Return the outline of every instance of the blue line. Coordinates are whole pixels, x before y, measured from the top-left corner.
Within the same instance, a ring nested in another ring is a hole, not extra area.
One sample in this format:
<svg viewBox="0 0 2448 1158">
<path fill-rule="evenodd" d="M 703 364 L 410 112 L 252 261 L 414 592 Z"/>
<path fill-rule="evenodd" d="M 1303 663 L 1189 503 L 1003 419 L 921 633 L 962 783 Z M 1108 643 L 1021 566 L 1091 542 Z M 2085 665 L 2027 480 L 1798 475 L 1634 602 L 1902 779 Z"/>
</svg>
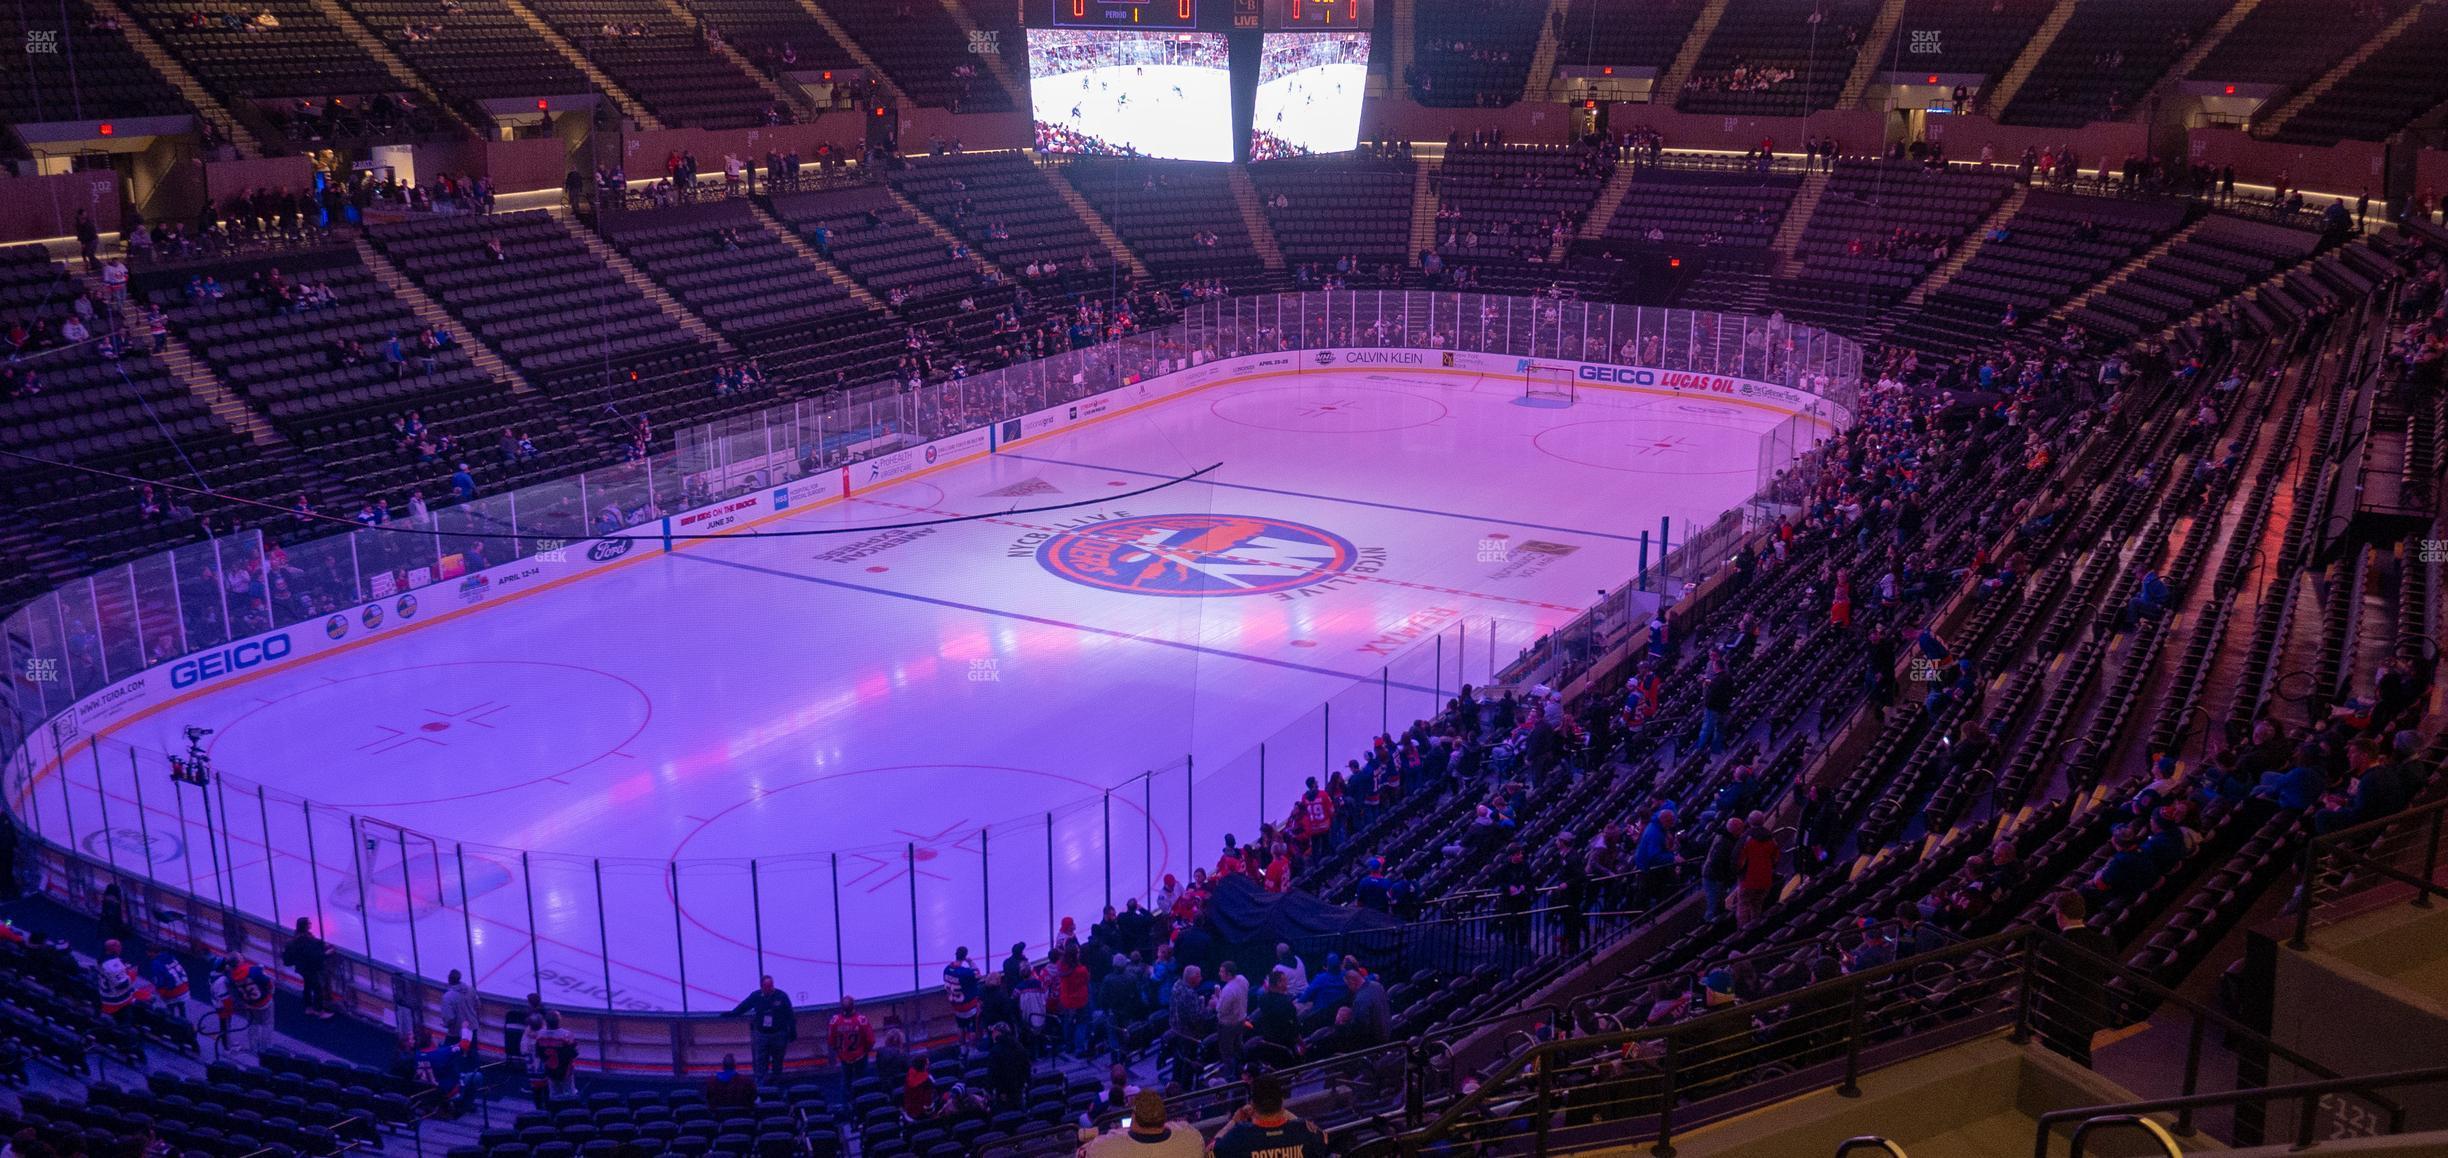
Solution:
<svg viewBox="0 0 2448 1158">
<path fill-rule="evenodd" d="M 678 553 L 675 558 L 769 575 L 852 591 L 889 597 L 933 606 L 1010 619 L 1223 658 L 1236 659 L 1351 682 L 1365 680 L 1365 676 L 1264 657 L 1098 627 L 905 592 L 893 591 L 849 582 L 729 560 L 706 557 L 703 553 Z M 1439 690 L 1405 683 L 1387 685 L 1434 696 Z"/>
<path fill-rule="evenodd" d="M 1477 515 L 1284 489 L 1223 482 L 1211 478 L 1199 480 L 1207 486 L 1402 512 L 1586 536 L 1629 543 L 1640 541 L 1639 536 L 1527 522 L 1509 518 Z M 1070 461 L 1005 451 L 1001 457 L 1069 467 L 1154 478 L 1172 478 L 1176 475 Z"/>
</svg>

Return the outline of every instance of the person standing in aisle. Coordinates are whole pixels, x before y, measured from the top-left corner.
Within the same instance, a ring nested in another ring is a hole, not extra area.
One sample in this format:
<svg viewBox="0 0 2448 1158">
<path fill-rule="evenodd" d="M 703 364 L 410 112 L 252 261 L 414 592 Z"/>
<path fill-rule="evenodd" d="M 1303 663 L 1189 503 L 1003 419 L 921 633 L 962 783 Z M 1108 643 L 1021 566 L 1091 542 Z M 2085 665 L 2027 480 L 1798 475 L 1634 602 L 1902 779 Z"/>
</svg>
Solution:
<svg viewBox="0 0 2448 1158">
<path fill-rule="evenodd" d="M 758 1082 L 771 1085 L 780 1082 L 788 1047 L 797 1037 L 795 1012 L 787 994 L 778 989 L 771 974 L 760 977 L 759 987 L 734 1007 L 733 1014 L 748 1016 L 752 1039 L 752 1059 L 754 1075 Z"/>
<path fill-rule="evenodd" d="M 875 1043 L 874 1031 L 868 1019 L 857 1012 L 854 998 L 845 994 L 840 1000 L 839 1011 L 830 1018 L 828 1029 L 828 1050 L 842 1071 L 842 1083 L 845 1102 L 850 1101 L 855 1083 L 870 1072 L 870 1059 Z"/>
<path fill-rule="evenodd" d="M 1215 1011 L 1217 1019 L 1217 1049 L 1224 1079 L 1230 1081 L 1238 1078 L 1242 1038 L 1250 1012 L 1250 991 L 1248 979 L 1240 975 L 1234 962 L 1225 960 L 1218 967 L 1218 976 L 1221 983 L 1215 997 Z"/>
<path fill-rule="evenodd" d="M 444 1027 L 442 1036 L 446 1039 L 455 1039 L 465 1036 L 472 1038 L 480 1026 L 477 998 L 472 988 L 464 979 L 461 971 L 454 969 L 448 972 L 440 1006 L 440 1014 Z"/>
<path fill-rule="evenodd" d="M 301 981 L 304 1013 L 310 1017 L 326 1019 L 334 1016 L 328 978 L 329 947 L 325 941 L 314 935 L 309 918 L 302 917 L 297 920 L 293 937 L 282 951 L 282 962 L 297 972 Z"/>
</svg>

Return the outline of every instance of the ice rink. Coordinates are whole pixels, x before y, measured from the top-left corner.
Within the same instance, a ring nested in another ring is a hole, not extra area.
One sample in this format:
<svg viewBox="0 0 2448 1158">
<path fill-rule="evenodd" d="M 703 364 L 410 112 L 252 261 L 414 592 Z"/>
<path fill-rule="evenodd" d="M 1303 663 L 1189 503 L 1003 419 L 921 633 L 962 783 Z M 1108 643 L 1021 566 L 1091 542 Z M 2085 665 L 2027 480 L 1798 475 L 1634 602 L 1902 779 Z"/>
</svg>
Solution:
<svg viewBox="0 0 2448 1158">
<path fill-rule="evenodd" d="M 1304 778 L 1353 755 L 1382 726 L 1398 729 L 1630 576 L 1663 515 L 1681 536 L 1747 496 L 1756 484 L 1758 436 L 1785 416 L 1738 400 L 1585 388 L 1569 408 L 1525 405 L 1519 378 L 1432 371 L 1304 374 L 1213 386 L 763 524 L 758 532 L 851 528 L 845 535 L 702 541 L 386 636 L 383 642 L 228 679 L 209 695 L 118 725 L 107 744 L 177 752 L 183 726 L 204 726 L 224 785 L 218 836 L 202 828 L 202 802 L 147 785 L 157 875 L 227 880 L 250 911 L 321 918 L 335 943 L 432 974 L 471 963 L 483 988 L 582 1004 L 606 1000 L 631 1008 L 728 1008 L 765 968 L 807 1001 L 928 986 L 955 944 L 995 960 L 1016 940 L 1042 947 L 1060 916 L 1091 923 L 1105 901 L 1137 894 L 1289 808 Z M 70 799 L 134 810 L 124 751 L 69 767 Z M 1111 500 L 1214 464 L 1205 478 Z M 872 529 L 979 513 L 971 522 Z"/>
<path fill-rule="evenodd" d="M 1034 120 L 1101 138 L 1107 144 L 1156 158 L 1224 162 L 1233 160 L 1228 72 L 1224 69 L 1174 65 L 1105 67 L 1035 79 L 1030 87 Z"/>
</svg>

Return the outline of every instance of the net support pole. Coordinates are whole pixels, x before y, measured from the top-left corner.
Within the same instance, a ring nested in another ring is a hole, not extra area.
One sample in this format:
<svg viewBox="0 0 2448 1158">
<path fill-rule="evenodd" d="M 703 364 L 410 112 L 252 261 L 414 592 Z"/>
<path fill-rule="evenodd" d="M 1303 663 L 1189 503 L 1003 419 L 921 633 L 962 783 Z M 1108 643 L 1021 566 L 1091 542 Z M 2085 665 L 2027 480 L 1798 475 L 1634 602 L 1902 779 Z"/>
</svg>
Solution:
<svg viewBox="0 0 2448 1158">
<path fill-rule="evenodd" d="M 1185 833 L 1184 837 L 1186 869 L 1195 864 L 1197 860 L 1195 834 L 1195 755 L 1185 754 Z"/>
<path fill-rule="evenodd" d="M 685 1015 L 690 1012 L 689 1005 L 683 914 L 680 890 L 680 882 L 676 860 L 668 860 L 667 865 L 669 873 L 675 936 L 675 960 L 679 979 L 681 1012 Z"/>
<path fill-rule="evenodd" d="M 482 976 L 478 968 L 464 847 L 464 843 L 455 841 L 454 848 L 455 860 L 458 873 L 459 891 L 468 964 L 467 976 L 472 987 L 480 985 Z"/>
<path fill-rule="evenodd" d="M 129 753 L 134 800 L 137 811 L 137 820 L 141 845 L 144 853 L 144 875 L 150 881 L 154 876 L 155 854 L 150 840 L 148 811 L 142 789 L 141 767 L 136 750 L 131 746 Z M 308 836 L 311 842 L 311 828 Z"/>
<path fill-rule="evenodd" d="M 1258 775 L 1257 779 L 1258 793 L 1258 822 L 1262 827 L 1266 823 L 1267 771 L 1267 745 L 1262 741 L 1258 747 Z"/>
<path fill-rule="evenodd" d="M 520 855 L 521 875 L 527 912 L 530 941 L 529 951 L 533 992 L 541 992 L 540 938 L 536 916 L 530 857 L 527 851 L 521 850 Z"/>
<path fill-rule="evenodd" d="M 831 873 L 832 909 L 836 971 L 837 979 L 837 997 L 847 995 L 846 974 L 841 916 L 839 862 L 839 853 L 829 853 Z"/>
<path fill-rule="evenodd" d="M 212 791 L 218 795 L 221 808 L 220 815 L 219 837 L 223 863 L 229 878 L 228 885 L 231 907 L 237 908 L 240 904 L 238 881 L 238 864 L 230 831 L 234 821 L 234 812 L 228 804 L 225 778 L 214 777 Z"/>
<path fill-rule="evenodd" d="M 317 927 L 328 937 L 329 932 L 328 921 L 324 908 L 324 899 L 319 880 L 319 859 L 314 833 L 312 806 L 310 802 L 300 801 L 308 852 L 307 860 L 310 889 L 313 895 Z M 148 858 L 150 857 L 150 846 L 148 838 L 146 842 Z M 141 818 L 142 809 L 140 797 L 139 809 Z"/>
<path fill-rule="evenodd" d="M 979 832 L 980 879 L 981 885 L 980 900 L 982 929 L 981 942 L 987 960 L 992 960 L 994 943 L 991 930 L 991 898 L 990 894 L 991 876 L 989 857 L 989 828 L 982 826 Z"/>
<path fill-rule="evenodd" d="M 268 817 L 268 800 L 265 787 L 258 783 L 257 790 L 259 820 L 265 856 L 270 914 L 276 922 L 282 917 L 278 897 L 278 884 L 273 844 Z M 107 793 L 98 793 L 105 800 L 105 823 L 107 831 Z"/>
<path fill-rule="evenodd" d="M 1054 868 L 1054 815 L 1050 810 L 1045 813 L 1045 839 L 1047 891 L 1046 895 L 1049 948 L 1054 944 L 1056 931 Z"/>
<path fill-rule="evenodd" d="M 355 814 L 349 815 L 350 849 L 357 894 L 357 906 L 366 954 L 371 961 L 375 957 L 371 935 L 372 915 L 370 910 L 364 868 L 365 852 L 362 826 L 359 818 Z M 183 794 L 176 794 L 181 801 L 182 821 L 182 834 L 184 830 L 183 809 Z M 190 873 L 190 891 L 192 894 L 192 867 Z M 532 896 L 530 902 L 532 927 Z"/>
<path fill-rule="evenodd" d="M 396 828 L 400 850 L 403 896 L 402 900 L 409 937 L 412 968 L 421 978 L 426 974 L 421 965 L 421 947 L 416 928 L 415 903 L 405 828 Z M 601 908 L 600 883 L 600 869 L 598 865 L 598 901 L 599 913 Z M 609 980 L 607 975 L 607 991 L 609 988 Z"/>
<path fill-rule="evenodd" d="M 62 798 L 64 821 L 67 827 L 68 839 L 65 843 L 67 847 L 74 848 L 76 844 L 76 827 L 74 823 L 68 772 L 69 765 L 64 760 L 59 767 L 58 781 Z M 218 889 L 218 871 L 216 867 L 216 885 Z M 208 836 L 210 831 L 208 819 L 207 828 Z M 34 811 L 40 811 L 38 805 Z"/>
<path fill-rule="evenodd" d="M 911 925 L 912 969 L 912 989 L 914 993 L 923 987 L 921 981 L 918 891 L 914 841 L 905 845 Z"/>
<path fill-rule="evenodd" d="M 604 986 L 605 1016 L 599 1024 L 598 1045 L 598 1064 L 608 1072 L 610 1067 L 608 1037 L 615 1005 L 608 941 L 608 931 L 602 883 L 601 860 L 597 858 L 592 861 L 593 880 L 598 920 L 599 952 Z"/>
<path fill-rule="evenodd" d="M 1107 791 L 1101 797 L 1103 834 L 1104 888 L 1105 904 L 1110 906 L 1112 902 L 1113 865 L 1112 860 L 1113 836 L 1111 810 L 1112 801 L 1111 792 Z"/>
<path fill-rule="evenodd" d="M 96 739 L 89 747 L 96 774 L 97 802 L 101 818 L 103 845 L 108 863 L 115 878 L 119 869 L 112 830 L 108 802 L 108 793 L 103 782 L 103 771 L 100 741 Z M 65 768 L 61 774 L 65 781 Z"/>
<path fill-rule="evenodd" d="M 761 977 L 765 975 L 764 948 L 761 907 L 761 884 L 757 859 L 751 858 L 748 866 L 751 889 L 752 925 L 757 973 Z"/>
</svg>

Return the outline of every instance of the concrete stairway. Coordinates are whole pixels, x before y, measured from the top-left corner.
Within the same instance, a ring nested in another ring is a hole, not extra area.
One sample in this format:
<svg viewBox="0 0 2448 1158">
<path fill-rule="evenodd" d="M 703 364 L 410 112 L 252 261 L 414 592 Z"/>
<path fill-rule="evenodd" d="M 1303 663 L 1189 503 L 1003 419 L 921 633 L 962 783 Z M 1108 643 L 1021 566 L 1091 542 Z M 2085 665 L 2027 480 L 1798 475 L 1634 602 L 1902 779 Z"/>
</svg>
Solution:
<svg viewBox="0 0 2448 1158">
<path fill-rule="evenodd" d="M 2050 321 L 2061 321 L 2102 294 L 2129 279 L 2134 272 L 2146 267 L 2192 235 L 2212 218 L 2204 217 L 2176 231 L 2142 252 L 2107 276 L 2071 298 L 2048 316 Z"/>
<path fill-rule="evenodd" d="M 371 29 L 335 0 L 311 0 L 314 7 L 403 85 L 418 92 L 430 107 L 448 112 L 449 106 L 433 87 Z"/>
<path fill-rule="evenodd" d="M 1416 57 L 1416 0 L 1391 0 L 1393 7 L 1393 45 L 1391 87 L 1394 93 L 1405 93 L 1408 89 L 1408 77 Z"/>
<path fill-rule="evenodd" d="M 1810 219 L 1827 189 L 1831 175 L 1820 169 L 1808 172 L 1789 206 L 1770 247 L 1778 271 L 1798 259 L 1798 247 Z"/>
<path fill-rule="evenodd" d="M 1990 89 L 1980 95 L 1978 104 L 1981 111 L 1993 118 L 2001 116 L 2073 15 L 2078 0 L 2059 0 L 2054 9 L 2043 20 L 2014 62 Z"/>
<path fill-rule="evenodd" d="M 1251 238 L 1253 247 L 1262 258 L 1266 270 L 1279 273 L 1285 269 L 1285 262 L 1278 246 L 1269 221 L 1259 200 L 1259 194 L 1245 167 L 1240 165 L 1227 166 L 1228 180 L 1240 215 Z"/>
<path fill-rule="evenodd" d="M 2418 19 L 2433 0 L 2426 0 L 2411 6 L 2362 45 L 2292 97 L 2272 113 L 2255 118 L 2252 130 L 2255 135 L 2264 137 L 2274 134 L 2312 103 L 2377 52 L 2395 39 Z"/>
<path fill-rule="evenodd" d="M 1861 41 L 1861 48 L 1834 107 L 1842 109 L 1854 107 L 1862 99 L 1872 79 L 1892 56 L 1888 48 L 1906 7 L 1906 0 L 1884 0 L 1871 28 Z"/>
<path fill-rule="evenodd" d="M 645 131 L 658 131 L 668 127 L 636 98 L 599 69 L 584 53 L 520 0 L 502 0 L 506 7 L 568 62 L 578 69 L 594 87 L 615 105 L 626 118 Z"/>
<path fill-rule="evenodd" d="M 1558 20 L 1567 10 L 1570 0 L 1547 0 L 1546 12 L 1542 19 L 1526 78 L 1524 99 L 1535 102 L 1552 101 L 1554 97 L 1554 75 L 1560 51 L 1560 40 L 1555 31 Z"/>
<path fill-rule="evenodd" d="M 294 449 L 287 439 L 260 414 L 229 389 L 173 328 L 163 353 L 151 356 L 192 396 L 205 403 L 209 411 L 223 423 L 260 446 L 268 446 L 286 450 Z M 132 308 L 125 313 L 130 340 L 146 344 L 151 340 L 143 327 L 142 314 Z M 101 294 L 104 288 L 98 273 L 82 272 L 80 265 L 69 264 L 79 285 L 87 292 Z"/>
<path fill-rule="evenodd" d="M 2220 17 L 2162 77 L 2160 87 L 2171 92 L 2187 76 L 2247 17 L 2258 7 L 2261 0 L 2234 0 L 2224 8 Z"/>
<path fill-rule="evenodd" d="M 1903 310 L 1918 307 L 1961 272 L 1985 246 L 1991 232 L 2013 218 L 2023 206 L 2030 192 L 2030 187 L 2016 184 L 1995 210 L 1979 224 L 1967 241 L 1953 250 L 1948 258 L 1921 280 L 1901 302 Z M 1872 328 L 1883 333 L 1902 310 L 1888 312 L 1885 320 Z"/>
<path fill-rule="evenodd" d="M 1658 80 L 1651 96 L 1651 104 L 1671 107 L 1694 70 L 1707 43 L 1723 16 L 1729 0 L 1708 0 L 1697 16 L 1691 30 L 1666 71 Z"/>
<path fill-rule="evenodd" d="M 562 221 L 568 232 L 588 248 L 596 259 L 611 269 L 682 327 L 685 332 L 729 355 L 738 353 L 729 341 L 655 282 L 585 223 L 578 220 L 565 209 L 555 208 L 547 211 Z"/>
<path fill-rule="evenodd" d="M 1022 51 L 1021 46 L 993 44 L 991 50 L 982 50 L 984 43 L 980 35 L 981 30 L 967 9 L 955 0 L 939 0 L 956 26 L 960 28 L 972 46 L 972 54 L 983 69 L 1008 95 L 1016 108 L 1026 111 L 1029 107 L 1025 82 L 1012 74 L 1002 55 L 1005 50 Z"/>
<path fill-rule="evenodd" d="M 1134 279 L 1147 280 L 1150 275 L 1145 265 L 1087 200 L 1077 191 L 1061 173 L 1049 166 L 1044 169 L 1048 184 L 1107 250 L 1110 256 L 1127 270 Z"/>
<path fill-rule="evenodd" d="M 949 247 L 968 245 L 965 241 L 921 209 L 887 184 L 885 189 L 902 211 L 912 219 L 924 225 L 947 246 L 947 261 Z M 967 260 L 973 271 L 981 274 L 994 270 L 992 264 L 972 250 Z"/>
<path fill-rule="evenodd" d="M 1576 233 L 1576 240 L 1594 240 L 1604 235 L 1609 223 L 1618 212 L 1632 185 L 1637 171 L 1635 166 L 1629 163 L 1620 163 L 1602 187 Z M 1550 258 L 1555 260 L 1561 257 L 1561 249 Z"/>
<path fill-rule="evenodd" d="M 204 403 L 216 418 L 258 446 L 287 451 L 295 449 L 286 438 L 263 417 L 221 382 L 185 342 L 174 331 L 165 350 L 154 358 L 188 393 Z"/>
<path fill-rule="evenodd" d="M 753 197 L 749 202 L 753 216 L 803 260 L 815 267 L 831 281 L 848 289 L 853 300 L 878 311 L 886 311 L 887 307 L 846 272 L 808 244 L 794 229 L 774 215 Z"/>
<path fill-rule="evenodd" d="M 803 90 L 783 83 L 756 66 L 750 59 L 725 40 L 709 40 L 702 35 L 702 19 L 678 0 L 663 0 L 664 7 L 686 26 L 698 28 L 700 35 L 700 42 L 709 52 L 730 64 L 733 68 L 751 79 L 782 107 L 795 109 L 804 114 L 811 114 L 817 111 L 813 98 Z"/>
<path fill-rule="evenodd" d="M 353 242 L 361 263 L 383 287 L 409 306 L 414 316 L 422 325 L 446 328 L 476 368 L 509 386 L 515 394 L 538 394 L 530 383 L 485 343 L 471 327 L 460 323 L 361 234 Z"/>
<path fill-rule="evenodd" d="M 1439 206 L 1434 177 L 1441 165 L 1441 160 L 1423 156 L 1415 158 L 1415 175 L 1409 252 L 1406 265 L 1415 267 L 1422 253 L 1435 247 L 1438 239 L 1436 217 Z"/>
<path fill-rule="evenodd" d="M 838 21 L 813 0 L 798 0 L 799 6 L 817 22 L 835 42 L 842 46 L 852 59 L 894 104 L 906 106 L 908 102 L 905 95 L 875 59 L 865 51 Z"/>
<path fill-rule="evenodd" d="M 114 0 L 90 0 L 96 15 L 116 20 L 127 45 L 227 139 L 250 154 L 261 155 L 267 151 L 262 141 L 252 130 L 240 124 L 235 115 L 212 94 L 133 17 L 121 9 Z"/>
</svg>

